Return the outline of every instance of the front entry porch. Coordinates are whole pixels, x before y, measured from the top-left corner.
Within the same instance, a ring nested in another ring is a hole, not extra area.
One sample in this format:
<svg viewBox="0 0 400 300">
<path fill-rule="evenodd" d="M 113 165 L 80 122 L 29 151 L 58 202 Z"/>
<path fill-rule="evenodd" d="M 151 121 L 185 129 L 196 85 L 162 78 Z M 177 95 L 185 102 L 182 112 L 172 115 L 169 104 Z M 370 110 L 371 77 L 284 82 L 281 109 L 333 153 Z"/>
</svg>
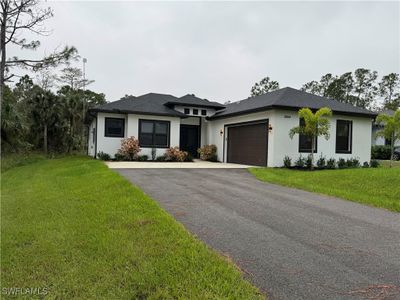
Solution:
<svg viewBox="0 0 400 300">
<path fill-rule="evenodd" d="M 183 151 L 187 151 L 193 158 L 197 158 L 199 156 L 198 155 L 197 151 L 200 146 L 200 126 L 198 125 L 191 125 L 181 124 L 180 127 L 180 149 Z"/>
</svg>

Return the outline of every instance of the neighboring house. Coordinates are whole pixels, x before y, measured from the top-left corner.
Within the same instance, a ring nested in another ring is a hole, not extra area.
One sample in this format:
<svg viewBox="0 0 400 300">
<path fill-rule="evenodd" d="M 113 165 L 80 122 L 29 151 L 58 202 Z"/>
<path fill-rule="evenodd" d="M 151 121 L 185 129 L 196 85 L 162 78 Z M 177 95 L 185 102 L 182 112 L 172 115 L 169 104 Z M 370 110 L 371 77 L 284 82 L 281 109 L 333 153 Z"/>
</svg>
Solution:
<svg viewBox="0 0 400 300">
<path fill-rule="evenodd" d="M 289 130 L 299 124 L 298 109 L 305 107 L 316 109 L 329 106 L 333 112 L 331 119 L 330 139 L 317 138 L 317 156 L 322 155 L 328 158 L 358 158 L 362 162 L 370 160 L 372 122 L 377 115 L 371 111 L 290 88 L 284 88 L 269 93 L 225 105 L 188 95 L 179 98 L 169 95 L 151 93 L 137 97 L 132 96 L 96 107 L 89 112 L 95 117 L 90 126 L 89 155 L 96 156 L 100 151 L 113 155 L 118 151 L 122 138 L 133 136 L 138 138 L 142 149 L 141 154 L 151 155 L 152 148 L 156 148 L 157 156 L 162 155 L 166 148 L 177 146 L 195 156 L 197 148 L 207 144 L 216 144 L 218 151 L 218 159 L 222 162 L 238 163 L 276 167 L 283 165 L 283 159 L 287 155 L 296 160 L 300 155 L 307 156 L 310 152 L 311 140 L 304 136 L 289 138 Z"/>
<path fill-rule="evenodd" d="M 372 128 L 372 145 L 382 146 L 383 145 L 391 145 L 391 141 L 381 136 L 377 136 L 377 132 L 383 128 L 383 126 L 382 124 L 378 124 L 375 122 L 374 121 Z M 385 110 L 381 112 L 380 113 L 380 114 L 384 114 L 392 116 L 394 113 L 394 111 L 392 110 Z M 396 141 L 395 144 L 395 146 L 400 146 L 400 141 Z"/>
</svg>

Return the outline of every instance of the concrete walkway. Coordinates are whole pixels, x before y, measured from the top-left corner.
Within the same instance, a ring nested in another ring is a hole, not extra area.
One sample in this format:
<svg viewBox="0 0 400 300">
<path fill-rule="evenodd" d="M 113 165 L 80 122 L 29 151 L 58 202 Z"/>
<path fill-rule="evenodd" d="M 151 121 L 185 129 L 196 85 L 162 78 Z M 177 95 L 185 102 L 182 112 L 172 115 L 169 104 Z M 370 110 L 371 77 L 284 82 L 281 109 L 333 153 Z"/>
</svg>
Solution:
<svg viewBox="0 0 400 300">
<path fill-rule="evenodd" d="M 194 160 L 194 162 L 153 162 L 125 161 L 118 161 L 104 162 L 108 167 L 114 169 L 240 169 L 244 168 L 255 167 L 253 166 L 238 164 L 227 163 L 211 162 L 199 160 Z"/>
<path fill-rule="evenodd" d="M 267 292 L 269 299 L 309 300 L 318 299 L 400 299 L 400 214 L 336 198 L 260 182 L 245 169 L 146 169 L 138 170 L 118 169 L 117 171 L 156 200 L 189 230 L 216 250 L 232 258 L 256 286 Z"/>
</svg>

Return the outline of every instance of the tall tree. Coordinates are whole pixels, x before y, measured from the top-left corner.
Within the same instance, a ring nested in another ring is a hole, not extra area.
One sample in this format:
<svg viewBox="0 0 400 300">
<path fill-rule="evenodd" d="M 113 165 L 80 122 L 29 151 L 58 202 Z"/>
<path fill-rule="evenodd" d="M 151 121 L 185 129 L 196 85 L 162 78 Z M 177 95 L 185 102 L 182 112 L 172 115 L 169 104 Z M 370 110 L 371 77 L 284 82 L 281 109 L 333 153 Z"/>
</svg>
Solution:
<svg viewBox="0 0 400 300">
<path fill-rule="evenodd" d="M 251 89 L 251 96 L 258 96 L 275 90 L 279 89 L 279 83 L 276 81 L 271 80 L 269 77 L 265 77 L 259 82 L 254 84 L 254 85 Z"/>
<path fill-rule="evenodd" d="M 320 85 L 318 81 L 313 80 L 303 85 L 301 89 L 302 90 L 309 93 L 317 95 L 322 96 L 321 86 Z"/>
<path fill-rule="evenodd" d="M 1 145 L 2 151 L 11 152 L 15 152 L 19 150 L 26 150 L 30 145 L 26 140 L 26 134 L 28 130 L 26 121 L 25 116 L 22 111 L 22 105 L 19 104 L 16 96 L 11 89 L 5 85 L 4 96 L 1 103 Z"/>
<path fill-rule="evenodd" d="M 290 138 L 293 138 L 295 134 L 301 134 L 310 137 L 311 141 L 311 169 L 315 168 L 314 167 L 314 153 L 316 145 L 315 146 L 316 137 L 320 136 L 324 136 L 328 140 L 330 136 L 329 130 L 330 128 L 330 123 L 328 117 L 332 116 L 332 112 L 330 108 L 324 107 L 314 113 L 308 108 L 304 108 L 300 109 L 298 113 L 300 118 L 304 120 L 304 126 L 300 125 L 293 128 L 289 131 Z"/>
<path fill-rule="evenodd" d="M 64 107 L 63 113 L 68 123 L 68 147 L 67 151 L 70 152 L 75 145 L 80 145 L 83 139 L 82 137 L 83 131 L 83 124 L 82 107 L 83 103 L 82 94 L 78 92 L 69 86 L 64 86 L 57 92 Z M 78 130 L 77 129 L 79 126 L 82 134 L 77 134 Z"/>
<path fill-rule="evenodd" d="M 3 96 L 5 82 L 9 80 L 15 75 L 11 73 L 11 69 L 16 66 L 34 70 L 50 66 L 54 66 L 67 61 L 76 56 L 78 51 L 73 47 L 66 47 L 60 51 L 55 51 L 51 54 L 43 58 L 37 60 L 20 58 L 15 56 L 7 59 L 6 49 L 9 44 L 13 44 L 23 49 L 27 49 L 36 50 L 40 45 L 40 41 L 36 40 L 29 40 L 21 37 L 24 32 L 31 32 L 40 35 L 44 35 L 49 33 L 43 26 L 44 22 L 53 16 L 53 11 L 49 8 L 42 8 L 41 3 L 37 0 L 22 0 L 18 1 L 12 0 L 1 0 L 0 25 L 0 48 L 1 52 L 0 71 L 0 100 Z"/>
<path fill-rule="evenodd" d="M 36 84 L 40 86 L 41 88 L 45 90 L 49 90 L 53 88 L 57 79 L 57 77 L 50 68 L 44 68 L 36 72 L 36 76 L 35 78 Z"/>
<path fill-rule="evenodd" d="M 383 97 L 383 101 L 384 108 L 389 109 L 395 110 L 399 108 L 400 104 L 399 102 L 400 92 L 400 78 L 399 74 L 395 73 L 390 73 L 389 75 L 383 76 L 381 82 L 379 84 L 379 93 L 381 97 Z"/>
<path fill-rule="evenodd" d="M 333 81 L 329 84 L 327 89 L 325 93 L 325 96 L 336 100 L 341 102 L 354 104 L 352 103 L 355 100 L 353 99 L 352 94 L 354 82 L 353 77 L 351 72 L 347 72 L 338 77 L 334 77 Z"/>
<path fill-rule="evenodd" d="M 80 89 L 94 82 L 93 80 L 84 79 L 83 76 L 82 70 L 78 68 L 70 67 L 66 67 L 68 68 L 64 68 L 61 72 L 61 74 L 57 79 L 58 81 L 65 84 L 69 86 L 73 89 Z"/>
<path fill-rule="evenodd" d="M 327 96 L 327 92 L 329 87 L 335 79 L 335 77 L 330 73 L 328 73 L 321 77 L 321 78 L 319 82 L 314 80 L 307 83 L 302 86 L 301 90 L 317 95 L 322 96 Z"/>
<path fill-rule="evenodd" d="M 24 102 L 29 97 L 33 87 L 34 86 L 33 81 L 28 75 L 25 75 L 21 77 L 18 83 L 16 83 L 15 87 L 13 93 L 14 91 L 15 96 L 19 102 Z"/>
<path fill-rule="evenodd" d="M 374 104 L 378 89 L 376 85 L 377 73 L 376 71 L 372 71 L 368 69 L 358 68 L 360 69 L 355 70 L 354 75 L 354 91 L 356 99 L 355 105 L 359 107 L 366 108 L 372 108 Z"/>
<path fill-rule="evenodd" d="M 30 116 L 33 119 L 35 127 L 37 123 L 37 125 L 42 132 L 43 142 L 42 141 L 43 150 L 46 154 L 48 151 L 48 136 L 49 128 L 56 119 L 60 117 L 60 113 L 62 110 L 61 106 L 56 95 L 49 91 L 44 90 L 38 86 L 34 86 L 31 94 L 27 102 L 29 106 Z"/>
<path fill-rule="evenodd" d="M 99 94 L 92 91 L 79 89 L 80 90 L 73 89 L 67 85 L 59 89 L 57 93 L 60 101 L 60 104 L 63 108 L 63 117 L 66 122 L 66 127 L 67 151 L 81 149 L 85 146 L 86 140 L 87 129 L 85 125 L 88 109 L 97 105 L 106 103 L 104 94 Z M 82 115 L 82 109 L 84 112 Z"/>
<path fill-rule="evenodd" d="M 400 109 L 398 109 L 392 116 L 385 114 L 379 114 L 377 118 L 376 117 L 376 122 L 381 124 L 384 126 L 381 130 L 377 132 L 377 136 L 382 136 L 391 141 L 391 156 L 390 167 L 392 167 L 392 163 L 394 158 L 394 146 L 396 141 L 400 139 Z"/>
<path fill-rule="evenodd" d="M 327 96 L 327 92 L 329 87 L 336 78 L 336 77 L 331 74 L 332 73 L 328 73 L 321 77 L 320 84 L 320 92 L 322 95 L 323 96 Z"/>
</svg>

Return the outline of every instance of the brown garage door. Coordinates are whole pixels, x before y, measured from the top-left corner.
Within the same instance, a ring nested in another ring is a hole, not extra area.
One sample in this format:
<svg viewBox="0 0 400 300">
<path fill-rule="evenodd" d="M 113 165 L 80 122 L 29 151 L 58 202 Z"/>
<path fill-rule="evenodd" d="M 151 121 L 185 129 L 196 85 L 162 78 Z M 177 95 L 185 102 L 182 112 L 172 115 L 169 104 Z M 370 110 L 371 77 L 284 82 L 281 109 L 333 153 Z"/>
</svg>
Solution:
<svg viewBox="0 0 400 300">
<path fill-rule="evenodd" d="M 264 166 L 267 164 L 268 133 L 268 121 L 262 123 L 241 125 L 228 127 L 228 137 L 227 162 Z"/>
</svg>

